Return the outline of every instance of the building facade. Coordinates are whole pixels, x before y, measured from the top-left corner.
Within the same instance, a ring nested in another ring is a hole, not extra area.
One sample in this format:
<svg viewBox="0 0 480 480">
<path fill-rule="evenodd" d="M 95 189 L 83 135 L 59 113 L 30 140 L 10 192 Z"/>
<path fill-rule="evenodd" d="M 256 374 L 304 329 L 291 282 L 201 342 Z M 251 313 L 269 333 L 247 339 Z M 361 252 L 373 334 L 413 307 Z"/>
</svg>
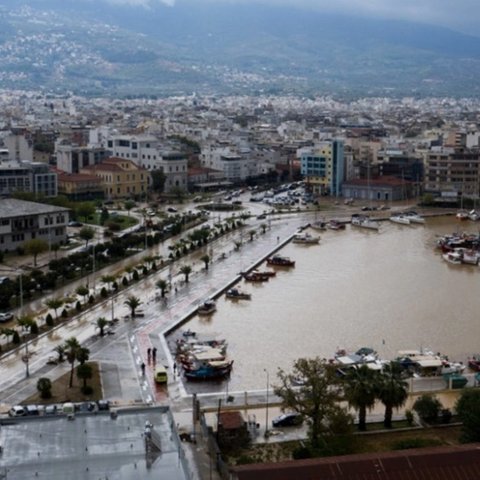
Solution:
<svg viewBox="0 0 480 480">
<path fill-rule="evenodd" d="M 13 250 L 17 247 L 21 246 L 27 241 L 37 238 L 45 240 L 49 245 L 66 243 L 67 238 L 66 227 L 69 220 L 69 210 L 65 208 L 8 198 L 9 199 L 0 199 L 0 251 L 6 252 Z"/>
<path fill-rule="evenodd" d="M 27 192 L 35 194 L 36 196 L 53 197 L 57 196 L 58 192 L 58 188 L 57 173 L 51 170 L 49 166 L 43 163 L 7 161 L 8 162 L 0 162 L 0 196 L 9 196 L 16 192 Z"/>
<path fill-rule="evenodd" d="M 322 142 L 315 147 L 303 151 L 301 155 L 301 172 L 306 182 L 313 193 L 320 195 L 327 195 L 340 196 L 342 183 L 344 179 L 344 173 L 345 169 L 344 160 L 344 145 L 342 141 L 337 140 Z"/>
<path fill-rule="evenodd" d="M 97 147 L 77 146 L 67 143 L 58 142 L 55 146 L 55 151 L 57 163 L 57 168 L 68 173 L 79 173 L 80 169 L 91 165 L 95 165 L 99 163 L 110 156 L 110 151 L 102 147 Z"/>
<path fill-rule="evenodd" d="M 138 166 L 131 160 L 121 158 L 111 157 L 98 164 L 81 169 L 80 173 L 97 176 L 102 180 L 104 191 L 104 197 L 109 199 L 124 198 L 134 198 L 146 195 L 149 182 L 149 174 L 147 170 Z"/>
<path fill-rule="evenodd" d="M 79 201 L 84 201 L 98 199 L 102 199 L 104 196 L 104 186 L 101 178 L 92 174 L 81 174 L 59 173 L 58 178 L 58 193 L 72 200 Z"/>
<path fill-rule="evenodd" d="M 179 188 L 185 191 L 188 191 L 188 160 L 184 154 L 176 152 L 163 153 L 157 167 L 162 170 L 165 176 L 164 192 L 168 193 L 175 189 Z"/>
</svg>

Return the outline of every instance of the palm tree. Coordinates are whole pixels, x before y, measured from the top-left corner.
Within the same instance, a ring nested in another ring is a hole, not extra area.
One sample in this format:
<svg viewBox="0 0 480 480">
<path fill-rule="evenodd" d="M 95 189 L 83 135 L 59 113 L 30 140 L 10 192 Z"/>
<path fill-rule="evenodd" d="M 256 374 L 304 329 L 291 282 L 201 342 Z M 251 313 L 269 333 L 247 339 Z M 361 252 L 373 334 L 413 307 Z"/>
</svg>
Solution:
<svg viewBox="0 0 480 480">
<path fill-rule="evenodd" d="M 80 364 L 80 365 L 84 365 L 89 359 L 90 351 L 88 348 L 84 347 L 80 347 L 77 351 L 76 356 L 76 358 Z"/>
<path fill-rule="evenodd" d="M 204 262 L 205 266 L 206 271 L 207 270 L 209 269 L 210 257 L 207 253 L 200 258 L 200 260 Z"/>
<path fill-rule="evenodd" d="M 39 392 L 42 399 L 46 399 L 51 398 L 52 394 L 51 392 L 52 388 L 52 383 L 50 379 L 45 377 L 41 377 L 37 382 L 37 389 Z"/>
<path fill-rule="evenodd" d="M 100 330 L 100 336 L 103 337 L 105 333 L 104 330 L 105 328 L 108 324 L 108 322 L 105 317 L 101 317 L 97 319 L 96 325 Z"/>
<path fill-rule="evenodd" d="M 260 226 L 261 230 L 262 228 L 262 233 L 265 234 L 267 227 L 268 226 L 264 223 L 263 222 Z"/>
<path fill-rule="evenodd" d="M 55 313 L 56 320 L 58 320 L 58 309 L 64 304 L 64 300 L 59 298 L 53 298 L 46 301 L 45 300 L 45 305 L 50 309 L 54 309 Z"/>
<path fill-rule="evenodd" d="M 17 318 L 17 324 L 25 331 L 29 333 L 33 323 L 33 319 L 32 317 L 28 315 L 24 315 L 24 316 Z"/>
<path fill-rule="evenodd" d="M 77 353 L 80 348 L 80 344 L 76 338 L 77 337 L 72 337 L 65 341 L 65 353 L 68 361 L 71 365 L 71 369 L 69 385 L 70 389 L 73 385 L 74 364 L 76 359 Z"/>
<path fill-rule="evenodd" d="M 250 241 L 253 241 L 253 239 L 256 233 L 256 230 L 253 230 L 253 229 L 249 231 Z"/>
<path fill-rule="evenodd" d="M 359 411 L 359 423 L 358 427 L 360 431 L 366 431 L 366 415 L 367 409 L 371 409 L 374 405 L 377 397 L 378 385 L 378 373 L 364 364 L 359 367 L 350 369 L 345 376 L 344 381 L 344 390 L 345 396 L 350 406 Z"/>
<path fill-rule="evenodd" d="M 141 300 L 137 297 L 131 294 L 124 303 L 125 305 L 129 307 L 131 311 L 131 314 L 132 320 L 135 316 L 135 310 L 142 304 Z"/>
<path fill-rule="evenodd" d="M 191 266 L 187 265 L 185 265 L 181 267 L 180 272 L 182 274 L 185 276 L 185 283 L 189 283 L 189 275 L 191 274 L 192 270 Z"/>
<path fill-rule="evenodd" d="M 79 380 L 83 380 L 83 385 L 82 390 L 85 392 L 87 388 L 87 380 L 91 379 L 93 375 L 93 369 L 91 365 L 87 364 L 80 364 L 77 368 L 77 377 Z"/>
<path fill-rule="evenodd" d="M 9 328 L 2 328 L 1 330 L 1 334 L 7 339 L 7 343 L 9 338 L 9 337 L 14 335 L 16 331 L 15 329 Z"/>
<path fill-rule="evenodd" d="M 156 282 L 156 287 L 160 289 L 161 291 L 161 297 L 164 298 L 165 296 L 165 294 L 168 289 L 168 283 L 165 279 L 161 279 Z"/>
<path fill-rule="evenodd" d="M 62 362 L 64 361 L 64 357 L 66 350 L 64 345 L 58 345 L 54 348 L 54 352 L 57 353 L 58 357 L 58 362 Z"/>
<path fill-rule="evenodd" d="M 403 370 L 399 364 L 395 362 L 385 366 L 380 375 L 379 384 L 378 397 L 385 407 L 384 424 L 385 428 L 392 428 L 392 419 L 393 409 L 402 407 L 405 403 L 408 397 L 408 384 L 402 376 Z"/>
</svg>

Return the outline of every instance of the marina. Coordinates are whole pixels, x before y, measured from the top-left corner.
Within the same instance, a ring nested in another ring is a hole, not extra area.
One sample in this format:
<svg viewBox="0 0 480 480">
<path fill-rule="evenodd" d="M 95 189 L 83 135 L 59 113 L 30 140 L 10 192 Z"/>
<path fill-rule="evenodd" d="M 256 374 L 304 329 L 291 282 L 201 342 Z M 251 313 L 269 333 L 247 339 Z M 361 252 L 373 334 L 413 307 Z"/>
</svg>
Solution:
<svg viewBox="0 0 480 480">
<path fill-rule="evenodd" d="M 206 318 L 194 316 L 187 326 L 205 336 L 228 338 L 229 356 L 236 361 L 231 375 L 220 384 L 202 384 L 193 391 L 207 392 L 227 388 L 231 391 L 255 390 L 264 387 L 264 375 L 257 374 L 267 368 L 274 379 L 278 368 L 288 370 L 296 358 L 312 356 L 331 359 L 340 346 L 354 352 L 362 345 L 369 345 L 377 351 L 382 359 L 394 359 L 400 350 L 434 348 L 447 354 L 453 360 L 467 362 L 467 358 L 477 351 L 480 328 L 477 321 L 480 299 L 471 294 L 476 275 L 480 275 L 480 270 L 473 268 L 452 268 L 441 260 L 441 251 L 435 248 L 437 237 L 459 229 L 459 222 L 453 217 L 428 218 L 424 229 L 400 229 L 393 224 L 384 223 L 380 234 L 371 234 L 368 229 L 357 229 L 347 225 L 346 234 L 339 236 L 333 231 L 324 232 L 321 248 L 300 249 L 290 242 L 278 254 L 295 262 L 296 268 L 280 268 L 270 282 L 247 283 L 242 279 L 237 286 L 243 291 L 254 293 L 252 302 L 230 302 L 223 297 L 217 299 L 217 311 L 214 316 Z M 475 225 L 461 222 L 462 230 L 474 229 Z"/>
</svg>

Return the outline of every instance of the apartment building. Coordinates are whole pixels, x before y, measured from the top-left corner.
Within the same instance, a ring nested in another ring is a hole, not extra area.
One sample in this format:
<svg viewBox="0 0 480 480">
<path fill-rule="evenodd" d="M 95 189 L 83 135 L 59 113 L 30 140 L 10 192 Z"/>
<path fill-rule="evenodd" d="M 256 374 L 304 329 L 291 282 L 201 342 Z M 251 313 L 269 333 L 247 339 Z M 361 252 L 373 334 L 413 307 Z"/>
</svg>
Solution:
<svg viewBox="0 0 480 480">
<path fill-rule="evenodd" d="M 0 196 L 9 196 L 16 192 L 27 192 L 35 194 L 36 196 L 53 197 L 57 196 L 58 192 L 57 188 L 57 173 L 51 170 L 47 164 L 35 162 L 21 161 L 2 161 L 0 164 Z"/>
<path fill-rule="evenodd" d="M 92 165 L 100 164 L 104 159 L 109 158 L 111 153 L 108 149 L 101 147 L 83 146 L 73 145 L 64 140 L 62 140 L 55 145 L 55 151 L 57 168 L 67 173 L 78 173 L 83 168 Z"/>
</svg>

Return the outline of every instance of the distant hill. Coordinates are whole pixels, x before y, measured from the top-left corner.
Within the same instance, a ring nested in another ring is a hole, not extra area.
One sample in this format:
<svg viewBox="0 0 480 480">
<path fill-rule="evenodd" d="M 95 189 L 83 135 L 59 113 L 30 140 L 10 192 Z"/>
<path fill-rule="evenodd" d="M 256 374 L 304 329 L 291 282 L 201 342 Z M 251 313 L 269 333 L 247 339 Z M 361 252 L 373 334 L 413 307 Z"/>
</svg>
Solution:
<svg viewBox="0 0 480 480">
<path fill-rule="evenodd" d="M 86 95 L 165 95 L 195 92 L 210 93 L 299 93 L 303 94 L 332 93 L 344 95 L 435 95 L 476 96 L 480 94 L 480 38 L 461 34 L 444 28 L 401 21 L 385 21 L 321 13 L 289 7 L 275 7 L 179 0 L 173 8 L 158 3 L 150 8 L 114 5 L 105 1 L 51 0 L 0 0 L 0 86 L 8 88 L 37 89 L 60 92 L 67 90 Z"/>
</svg>

